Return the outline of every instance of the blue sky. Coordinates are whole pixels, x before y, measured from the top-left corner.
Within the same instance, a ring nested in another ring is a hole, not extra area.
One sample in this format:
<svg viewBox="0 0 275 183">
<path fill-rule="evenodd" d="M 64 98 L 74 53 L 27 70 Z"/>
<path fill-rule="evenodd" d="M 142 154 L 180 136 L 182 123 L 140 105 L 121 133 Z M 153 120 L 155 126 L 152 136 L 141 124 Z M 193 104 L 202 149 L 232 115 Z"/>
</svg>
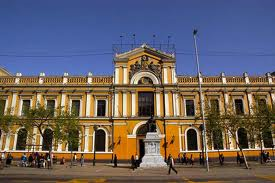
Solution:
<svg viewBox="0 0 275 183">
<path fill-rule="evenodd" d="M 151 43 L 153 39 L 152 35 L 156 35 L 155 43 L 167 43 L 167 36 L 171 36 L 171 43 L 176 44 L 177 56 L 177 74 L 192 75 L 196 74 L 192 31 L 195 26 L 198 30 L 198 42 L 200 55 L 201 69 L 204 75 L 219 75 L 220 72 L 224 72 L 228 75 L 242 75 L 243 72 L 247 72 L 251 75 L 263 75 L 267 72 L 275 70 L 275 0 L 207 0 L 172 0 L 168 1 L 154 0 L 125 1 L 121 0 L 112 1 L 108 0 L 93 1 L 89 0 L 43 0 L 0 0 L 0 66 L 5 68 L 12 73 L 20 72 L 24 75 L 38 75 L 41 71 L 49 75 L 62 75 L 65 71 L 72 75 L 86 75 L 89 71 L 97 75 L 111 75 L 113 71 L 113 65 L 112 44 L 120 43 L 120 36 L 123 35 L 123 43 L 132 43 L 132 35 L 136 34 L 136 42 L 141 43 L 145 42 Z"/>
</svg>

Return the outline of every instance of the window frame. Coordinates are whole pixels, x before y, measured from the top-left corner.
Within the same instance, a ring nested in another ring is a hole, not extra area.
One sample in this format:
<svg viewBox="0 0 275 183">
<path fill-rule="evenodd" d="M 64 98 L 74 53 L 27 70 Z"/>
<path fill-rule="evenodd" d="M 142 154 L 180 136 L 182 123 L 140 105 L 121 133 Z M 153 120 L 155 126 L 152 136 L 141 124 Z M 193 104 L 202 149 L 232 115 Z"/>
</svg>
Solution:
<svg viewBox="0 0 275 183">
<path fill-rule="evenodd" d="M 103 98 L 99 97 L 95 97 L 94 115 L 96 117 L 108 117 L 109 116 L 108 113 L 109 112 L 108 107 L 108 98 L 107 97 Z M 105 100 L 105 115 L 103 116 L 98 116 L 97 112 L 98 106 L 98 100 Z"/>
<path fill-rule="evenodd" d="M 20 98 L 20 103 L 19 112 L 19 116 L 24 116 L 22 109 L 23 111 L 23 101 L 25 100 L 29 100 L 30 102 L 29 110 L 30 108 L 31 110 L 33 106 L 32 102 L 33 104 L 33 99 L 31 98 Z"/>
<path fill-rule="evenodd" d="M 196 115 L 196 108 L 195 99 L 191 98 L 184 98 L 184 106 L 185 112 L 184 116 L 187 117 L 195 117 Z M 187 115 L 187 109 L 186 105 L 187 107 L 186 103 L 187 105 L 186 101 L 188 100 L 192 100 L 193 101 L 194 111 L 194 115 L 191 116 Z"/>
<path fill-rule="evenodd" d="M 235 98 L 233 99 L 234 103 L 233 101 L 234 108 L 234 112 L 235 110 L 236 115 L 244 115 L 247 113 L 245 112 L 244 99 L 242 98 L 237 97 L 239 98 Z M 237 114 L 236 105 L 236 100 L 241 100 L 242 102 L 242 107 L 243 113 L 241 114 Z"/>
</svg>

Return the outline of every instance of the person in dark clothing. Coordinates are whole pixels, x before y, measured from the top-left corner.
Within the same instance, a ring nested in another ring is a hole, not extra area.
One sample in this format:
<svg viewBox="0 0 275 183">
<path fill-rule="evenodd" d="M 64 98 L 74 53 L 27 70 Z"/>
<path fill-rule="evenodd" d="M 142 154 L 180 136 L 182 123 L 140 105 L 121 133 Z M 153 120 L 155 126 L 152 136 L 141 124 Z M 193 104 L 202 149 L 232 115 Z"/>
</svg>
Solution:
<svg viewBox="0 0 275 183">
<path fill-rule="evenodd" d="M 8 153 L 6 161 L 6 166 L 9 167 L 11 165 L 13 158 L 11 154 L 12 153 Z"/>
<path fill-rule="evenodd" d="M 114 160 L 114 167 L 117 167 L 117 155 L 115 153 Z"/>
<path fill-rule="evenodd" d="M 173 158 L 171 154 L 170 153 L 168 159 L 169 169 L 168 173 L 170 176 L 171 168 L 177 175 L 177 171 L 174 167 L 174 162 Z"/>
<path fill-rule="evenodd" d="M 187 161 L 188 163 L 187 158 L 187 157 L 186 153 L 184 153 L 182 163 L 185 163 L 187 166 Z"/>
<path fill-rule="evenodd" d="M 224 156 L 225 155 L 221 154 L 219 156 L 219 160 L 221 167 L 223 165 L 224 161 Z"/>
<path fill-rule="evenodd" d="M 204 162 L 203 155 L 200 151 L 199 158 L 200 165 L 204 165 Z"/>
<path fill-rule="evenodd" d="M 134 156 L 133 154 L 131 157 L 131 168 L 134 170 L 136 168 Z"/>
<path fill-rule="evenodd" d="M 237 159 L 237 164 L 242 162 L 240 162 L 241 159 L 239 153 L 240 152 L 237 152 L 237 156 L 236 161 Z"/>
<path fill-rule="evenodd" d="M 30 154 L 28 158 L 28 161 L 29 167 L 32 167 L 33 159 L 34 161 L 32 154 Z"/>
</svg>

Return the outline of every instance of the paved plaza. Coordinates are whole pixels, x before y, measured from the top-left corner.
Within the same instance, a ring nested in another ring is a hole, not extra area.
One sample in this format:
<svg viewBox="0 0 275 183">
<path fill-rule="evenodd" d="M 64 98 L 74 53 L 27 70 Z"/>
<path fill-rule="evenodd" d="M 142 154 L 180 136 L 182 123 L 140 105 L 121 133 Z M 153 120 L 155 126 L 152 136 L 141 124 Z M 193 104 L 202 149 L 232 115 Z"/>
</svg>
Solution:
<svg viewBox="0 0 275 183">
<path fill-rule="evenodd" d="M 109 164 L 99 163 L 94 166 L 90 163 L 86 163 L 83 167 L 79 165 L 71 167 L 67 165 L 56 165 L 51 169 L 43 169 L 24 167 L 11 166 L 11 167 L 0 170 L 0 182 L 72 182 L 127 182 L 190 182 L 188 183 L 204 182 L 275 182 L 275 164 L 266 164 L 262 165 L 254 162 L 250 164 L 252 168 L 248 170 L 243 167 L 238 166 L 232 163 L 221 167 L 217 164 L 210 166 L 210 172 L 206 172 L 205 168 L 198 165 L 190 166 L 192 165 L 177 165 L 178 175 L 173 172 L 168 176 L 168 168 L 159 168 L 149 169 L 139 168 L 133 171 L 128 164 L 119 164 L 118 168 L 114 168 Z"/>
</svg>

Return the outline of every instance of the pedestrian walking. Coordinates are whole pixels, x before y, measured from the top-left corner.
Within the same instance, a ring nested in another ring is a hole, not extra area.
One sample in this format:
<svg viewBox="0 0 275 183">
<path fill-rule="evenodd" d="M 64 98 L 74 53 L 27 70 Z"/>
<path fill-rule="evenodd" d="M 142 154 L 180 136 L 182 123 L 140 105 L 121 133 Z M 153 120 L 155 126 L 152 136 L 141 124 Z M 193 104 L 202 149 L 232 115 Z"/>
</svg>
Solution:
<svg viewBox="0 0 275 183">
<path fill-rule="evenodd" d="M 224 156 L 225 155 L 221 154 L 219 156 L 219 160 L 221 167 L 223 165 L 224 161 Z"/>
<path fill-rule="evenodd" d="M 134 155 L 132 155 L 131 158 L 131 167 L 133 170 L 137 167 L 136 166 Z"/>
<path fill-rule="evenodd" d="M 139 157 L 136 153 L 135 158 L 135 166 L 136 168 L 139 167 Z"/>
<path fill-rule="evenodd" d="M 118 159 L 117 161 L 117 155 L 115 153 L 114 160 L 114 167 L 117 167 L 117 163 Z"/>
<path fill-rule="evenodd" d="M 176 169 L 174 167 L 174 162 L 173 158 L 171 154 L 170 153 L 168 158 L 169 162 L 169 169 L 168 173 L 170 176 L 171 169 L 177 174 L 178 173 Z"/>
<path fill-rule="evenodd" d="M 84 154 L 82 152 L 80 160 L 81 166 L 81 168 L 84 164 Z"/>
<path fill-rule="evenodd" d="M 242 162 L 240 162 L 241 160 L 239 152 L 237 152 L 237 158 L 236 156 L 237 164 L 240 163 Z"/>
</svg>

